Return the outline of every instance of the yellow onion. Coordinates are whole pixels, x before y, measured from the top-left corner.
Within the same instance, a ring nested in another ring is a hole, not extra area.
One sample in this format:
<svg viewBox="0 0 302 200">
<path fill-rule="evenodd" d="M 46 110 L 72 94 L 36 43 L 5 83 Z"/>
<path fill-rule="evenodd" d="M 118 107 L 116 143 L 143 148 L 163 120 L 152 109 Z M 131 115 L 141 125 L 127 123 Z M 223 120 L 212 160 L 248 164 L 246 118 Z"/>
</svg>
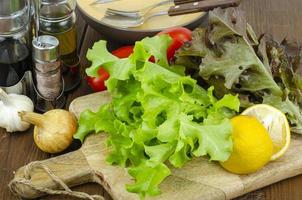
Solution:
<svg viewBox="0 0 302 200">
<path fill-rule="evenodd" d="M 23 121 L 30 123 L 35 125 L 34 132 L 34 140 L 37 146 L 43 151 L 49 153 L 56 153 L 60 152 L 64 150 L 72 143 L 73 137 L 77 129 L 77 123 L 76 119 L 73 114 L 65 110 L 59 109 L 54 109 L 56 110 L 51 110 L 42 115 L 37 113 L 31 112 L 24 112 L 26 111 L 19 112 L 19 115 Z"/>
</svg>

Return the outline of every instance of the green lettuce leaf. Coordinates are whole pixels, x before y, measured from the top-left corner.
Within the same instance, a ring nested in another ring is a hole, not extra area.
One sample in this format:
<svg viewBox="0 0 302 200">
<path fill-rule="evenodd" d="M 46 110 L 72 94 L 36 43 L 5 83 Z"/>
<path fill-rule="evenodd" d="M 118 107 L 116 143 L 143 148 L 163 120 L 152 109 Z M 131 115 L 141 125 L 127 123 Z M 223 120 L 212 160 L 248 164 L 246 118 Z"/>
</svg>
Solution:
<svg viewBox="0 0 302 200">
<path fill-rule="evenodd" d="M 128 191 L 138 193 L 142 198 L 146 195 L 152 196 L 160 194 L 159 185 L 170 174 L 170 170 L 167 166 L 168 161 L 173 167 L 181 167 L 194 157 L 208 156 L 210 160 L 225 161 L 232 151 L 231 124 L 228 119 L 238 112 L 240 104 L 238 97 L 230 94 L 226 95 L 221 99 L 216 99 L 213 95 L 214 88 L 204 89 L 197 85 L 197 81 L 188 76 L 182 75 L 180 68 L 176 70 L 167 64 L 166 52 L 172 38 L 162 35 L 136 42 L 133 54 L 127 59 L 117 59 L 109 54 L 103 41 L 98 42 L 88 53 L 92 63 L 100 64 L 110 73 L 110 77 L 106 83 L 108 90 L 112 96 L 112 100 L 109 104 L 102 106 L 97 113 L 86 111 L 82 113 L 79 122 L 79 129 L 75 136 L 83 141 L 85 136 L 91 132 L 106 132 L 108 136 L 107 143 L 111 150 L 110 154 L 107 158 L 107 162 L 128 168 L 129 173 L 134 179 L 134 183 L 126 186 Z M 93 64 L 86 72 L 94 72 L 97 67 Z M 152 54 L 155 58 L 156 63 L 148 62 Z M 108 58 L 100 58 L 91 56 L 101 54 Z"/>
<path fill-rule="evenodd" d="M 126 187 L 129 192 L 138 193 L 139 193 L 141 198 L 144 198 L 146 194 L 147 195 L 151 196 L 155 196 L 160 194 L 159 184 L 168 176 L 171 174 L 170 170 L 165 164 L 161 163 L 159 164 L 151 167 L 145 164 L 142 164 L 135 167 L 129 169 L 129 171 L 128 171 L 131 176 L 135 178 L 136 182 L 133 184 Z"/>
<path fill-rule="evenodd" d="M 155 57 L 155 59 L 156 63 L 163 67 L 168 68 L 169 66 L 169 65 L 166 54 L 168 48 L 172 41 L 172 40 L 168 35 L 164 35 L 160 37 L 156 37 L 150 38 L 148 37 L 143 39 L 142 42 L 142 43 L 144 47 L 149 53 Z M 156 43 L 158 45 L 153 45 Z"/>
<path fill-rule="evenodd" d="M 87 111 L 82 112 L 79 119 L 78 123 L 82 125 L 77 128 L 77 134 L 73 137 L 76 139 L 78 139 L 83 143 L 84 140 L 87 135 L 95 130 L 95 126 L 97 122 L 99 119 L 97 114 L 89 110 L 85 110 Z"/>
<path fill-rule="evenodd" d="M 107 51 L 102 51 L 106 46 L 107 42 L 105 41 L 101 41 L 97 43 L 96 42 L 92 49 L 89 49 L 87 53 L 87 59 L 91 61 L 92 63 L 91 67 L 87 68 L 86 71 L 87 75 L 94 77 L 98 77 L 98 70 L 102 64 L 110 61 L 117 60 L 117 58 L 113 55 L 111 54 Z"/>
</svg>

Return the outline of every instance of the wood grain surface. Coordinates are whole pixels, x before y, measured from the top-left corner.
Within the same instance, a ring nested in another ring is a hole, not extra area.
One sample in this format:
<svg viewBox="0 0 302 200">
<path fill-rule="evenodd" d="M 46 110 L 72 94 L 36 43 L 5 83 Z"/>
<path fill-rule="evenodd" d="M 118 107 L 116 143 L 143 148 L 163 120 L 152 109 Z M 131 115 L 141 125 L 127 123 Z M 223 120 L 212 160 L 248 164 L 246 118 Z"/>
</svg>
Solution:
<svg viewBox="0 0 302 200">
<path fill-rule="evenodd" d="M 245 10 L 248 21 L 253 27 L 258 35 L 264 32 L 271 33 L 276 39 L 281 40 L 285 37 L 297 41 L 302 42 L 302 28 L 301 24 L 302 14 L 301 10 L 302 4 L 302 0 L 242 0 L 242 9 Z M 10 134 L 1 129 L 0 130 L 0 200 L 11 200 L 16 199 L 9 191 L 7 185 L 13 176 L 13 172 L 20 167 L 32 161 L 45 159 L 53 156 L 40 151 L 35 145 L 32 136 L 32 129 L 26 132 Z M 298 200 L 302 199 L 302 175 L 279 182 L 236 199 L 239 200 Z M 81 58 L 81 72 L 84 78 L 84 70 L 89 64 L 85 58 L 86 50 L 91 47 L 94 42 L 102 38 L 101 34 L 95 31 L 84 22 L 81 16 L 78 16 L 78 51 Z M 67 108 L 70 102 L 75 98 L 92 92 L 83 79 L 81 86 L 76 90 L 68 94 L 68 101 L 66 107 Z M 105 194 L 107 200 L 111 198 L 98 186 L 91 184 L 75 188 L 75 189 L 87 192 L 91 194 Z M 40 200 L 55 200 L 72 199 L 60 196 L 55 196 L 51 197 L 44 197 Z M 109 49 L 113 49 L 121 45 L 109 40 Z M 79 148 L 79 144 L 75 142 L 66 152 Z"/>
</svg>

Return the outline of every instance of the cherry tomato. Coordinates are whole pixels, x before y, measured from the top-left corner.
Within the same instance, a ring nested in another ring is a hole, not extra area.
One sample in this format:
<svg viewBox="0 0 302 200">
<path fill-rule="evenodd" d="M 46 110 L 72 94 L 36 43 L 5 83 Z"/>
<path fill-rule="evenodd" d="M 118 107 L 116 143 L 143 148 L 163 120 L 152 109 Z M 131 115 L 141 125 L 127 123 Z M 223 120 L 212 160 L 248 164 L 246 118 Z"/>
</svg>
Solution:
<svg viewBox="0 0 302 200">
<path fill-rule="evenodd" d="M 124 46 L 122 47 L 121 47 L 113 51 L 112 50 L 112 54 L 119 58 L 126 58 L 133 53 L 134 46 Z"/>
<path fill-rule="evenodd" d="M 168 61 L 172 61 L 170 60 L 174 57 L 175 53 L 185 42 L 193 40 L 192 39 L 192 34 L 191 30 L 188 29 L 183 27 L 174 27 L 176 28 L 171 28 L 164 30 L 159 33 L 159 35 L 164 34 L 169 34 L 172 39 L 172 42 L 169 47 L 167 51 L 167 55 Z"/>
<path fill-rule="evenodd" d="M 109 74 L 104 68 L 100 67 L 98 71 L 98 73 L 99 77 L 89 77 L 88 75 L 87 80 L 88 84 L 95 92 L 102 91 L 106 90 L 105 82 L 110 76 Z M 133 50 L 134 46 L 125 46 L 112 51 L 112 54 L 118 57 L 119 58 L 126 58 L 133 53 Z"/>
<path fill-rule="evenodd" d="M 112 51 L 112 54 L 120 58 L 126 58 L 133 53 L 134 47 L 135 46 L 126 46 L 122 47 L 116 50 Z M 155 59 L 154 56 L 151 56 L 149 60 L 151 62 L 155 63 Z"/>
<path fill-rule="evenodd" d="M 186 42 L 192 40 L 192 34 L 190 30 L 182 27 L 178 27 L 174 28 L 167 29 L 159 33 L 160 34 L 169 34 L 172 39 L 172 42 L 167 51 L 167 55 L 168 61 L 172 61 L 171 60 L 174 56 L 176 51 Z M 106 87 L 104 83 L 109 77 L 109 74 L 101 67 L 98 72 L 99 76 L 100 77 L 94 78 L 96 77 L 87 77 L 88 84 L 89 84 L 94 91 L 101 91 L 106 90 Z M 134 46 L 125 46 L 112 51 L 112 54 L 120 58 L 126 58 L 133 53 L 133 50 Z M 155 60 L 153 56 L 148 60 L 151 62 L 155 62 Z"/>
<path fill-rule="evenodd" d="M 110 76 L 108 72 L 103 68 L 101 68 L 103 67 L 99 68 L 98 73 L 99 77 L 89 77 L 88 75 L 87 80 L 87 81 L 89 85 L 95 92 L 99 91 L 103 91 L 106 90 L 105 82 L 109 77 Z"/>
</svg>

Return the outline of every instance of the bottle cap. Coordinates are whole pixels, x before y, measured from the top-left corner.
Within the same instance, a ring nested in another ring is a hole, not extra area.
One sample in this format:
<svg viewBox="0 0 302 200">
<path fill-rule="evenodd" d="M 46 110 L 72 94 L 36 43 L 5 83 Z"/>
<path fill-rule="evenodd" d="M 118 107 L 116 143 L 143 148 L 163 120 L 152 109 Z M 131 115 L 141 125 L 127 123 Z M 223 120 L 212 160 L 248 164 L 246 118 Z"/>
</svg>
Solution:
<svg viewBox="0 0 302 200">
<path fill-rule="evenodd" d="M 57 38 L 53 36 L 48 35 L 44 35 L 36 38 L 32 40 L 33 50 L 33 58 L 35 61 L 42 62 L 52 62 L 58 60 L 59 56 L 60 56 L 59 51 L 59 42 Z"/>
</svg>

